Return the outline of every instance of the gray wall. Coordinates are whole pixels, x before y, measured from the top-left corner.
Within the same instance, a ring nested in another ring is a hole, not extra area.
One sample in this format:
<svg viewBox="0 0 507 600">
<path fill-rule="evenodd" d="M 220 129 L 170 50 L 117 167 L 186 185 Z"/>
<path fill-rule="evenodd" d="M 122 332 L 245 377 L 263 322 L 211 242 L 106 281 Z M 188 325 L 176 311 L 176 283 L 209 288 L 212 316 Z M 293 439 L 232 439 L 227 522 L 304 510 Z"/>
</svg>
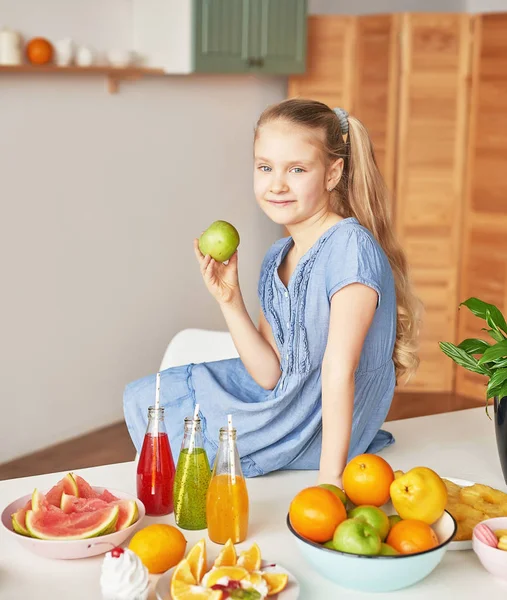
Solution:
<svg viewBox="0 0 507 600">
<path fill-rule="evenodd" d="M 192 240 L 215 219 L 231 220 L 241 232 L 240 278 L 248 306 L 257 320 L 256 284 L 263 253 L 281 232 L 256 207 L 252 189 L 252 134 L 255 121 L 266 104 L 280 100 L 286 95 L 286 80 L 235 76 L 184 77 L 144 80 L 122 86 L 118 95 L 107 95 L 105 81 L 102 77 L 0 76 L 0 271 L 2 278 L 0 301 L 0 379 L 1 383 L 0 462 L 121 419 L 123 387 L 131 380 L 156 371 L 169 339 L 184 327 L 225 328 L 220 312 L 204 287 L 193 253 Z M 123 0 L 72 0 L 72 8 L 67 0 L 0 0 L 0 25 L 56 39 L 68 36 L 101 50 L 130 44 L 130 3 Z"/>
</svg>

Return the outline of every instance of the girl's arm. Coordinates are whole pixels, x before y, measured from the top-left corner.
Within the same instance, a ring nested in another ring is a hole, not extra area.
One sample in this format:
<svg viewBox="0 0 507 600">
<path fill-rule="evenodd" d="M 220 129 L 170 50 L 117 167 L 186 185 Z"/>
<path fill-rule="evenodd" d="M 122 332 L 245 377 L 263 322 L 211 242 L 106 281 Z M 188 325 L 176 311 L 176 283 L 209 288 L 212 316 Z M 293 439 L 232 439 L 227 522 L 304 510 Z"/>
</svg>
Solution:
<svg viewBox="0 0 507 600">
<path fill-rule="evenodd" d="M 261 311 L 259 329 L 256 328 L 246 309 L 239 285 L 237 267 L 238 258 L 236 252 L 226 264 L 218 263 L 209 256 L 203 256 L 198 247 L 198 240 L 194 240 L 194 246 L 196 257 L 199 263 L 204 281 L 209 291 L 217 301 L 220 307 L 236 348 L 245 367 L 256 383 L 265 389 L 270 390 L 274 388 L 280 377 L 280 360 L 270 327 Z"/>
<path fill-rule="evenodd" d="M 328 339 L 322 366 L 322 419 L 323 423 L 320 468 L 318 483 L 329 483 L 341 486 L 341 476 L 347 462 L 351 434 L 354 398 L 354 375 L 358 365 L 364 341 L 375 314 L 378 298 L 377 292 L 364 284 L 354 283 L 345 287 L 333 295 L 331 302 L 331 312 Z"/>
</svg>

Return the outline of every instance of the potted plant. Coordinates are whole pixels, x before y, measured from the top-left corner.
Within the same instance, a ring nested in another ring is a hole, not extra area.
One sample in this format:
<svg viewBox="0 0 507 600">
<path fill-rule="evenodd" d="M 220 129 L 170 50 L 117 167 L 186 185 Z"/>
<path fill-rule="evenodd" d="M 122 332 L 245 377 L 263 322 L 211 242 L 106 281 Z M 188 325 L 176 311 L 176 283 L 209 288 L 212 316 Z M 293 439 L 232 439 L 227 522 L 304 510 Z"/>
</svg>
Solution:
<svg viewBox="0 0 507 600">
<path fill-rule="evenodd" d="M 496 306 L 487 303 L 477 298 L 472 297 L 459 305 L 464 305 L 476 316 L 485 320 L 487 327 L 482 328 L 492 339 L 492 343 L 476 338 L 469 338 L 464 340 L 457 346 L 448 342 L 439 342 L 441 350 L 455 362 L 466 369 L 483 375 L 488 378 L 486 393 L 486 412 L 489 417 L 488 408 L 489 399 L 494 398 L 495 428 L 497 445 L 504 478 L 507 484 L 507 323 L 502 313 Z"/>
</svg>

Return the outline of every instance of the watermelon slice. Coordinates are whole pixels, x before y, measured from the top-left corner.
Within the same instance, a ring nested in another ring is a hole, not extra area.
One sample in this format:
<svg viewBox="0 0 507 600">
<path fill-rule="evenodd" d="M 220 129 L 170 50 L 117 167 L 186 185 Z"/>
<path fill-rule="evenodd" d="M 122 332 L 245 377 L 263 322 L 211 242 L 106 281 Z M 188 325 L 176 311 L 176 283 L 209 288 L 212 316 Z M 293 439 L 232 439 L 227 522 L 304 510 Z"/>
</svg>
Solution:
<svg viewBox="0 0 507 600">
<path fill-rule="evenodd" d="M 26 506 L 20 509 L 15 513 L 11 515 L 13 530 L 18 533 L 22 535 L 30 537 L 30 532 L 26 529 L 25 522 L 26 512 L 31 509 L 31 499 Z"/>
<path fill-rule="evenodd" d="M 54 486 L 46 495 L 46 499 L 48 504 L 59 507 L 60 505 L 62 495 L 64 492 L 71 495 L 79 496 L 79 492 L 77 484 L 73 476 L 69 473 Z"/>
<path fill-rule="evenodd" d="M 42 508 L 40 511 L 28 510 L 26 514 L 26 527 L 32 537 L 48 540 L 80 540 L 99 536 L 112 529 L 116 524 L 119 514 L 119 506 L 111 506 L 107 508 L 97 510 L 93 512 L 78 512 L 67 514 L 57 508 L 53 511 Z"/>
<path fill-rule="evenodd" d="M 101 509 L 106 508 L 110 505 L 99 498 L 79 498 L 63 493 L 60 507 L 65 513 L 69 514 L 75 512 L 92 512 Z"/>
<path fill-rule="evenodd" d="M 62 498 L 61 508 L 67 515 L 76 512 L 92 512 L 106 508 L 112 505 L 117 505 L 119 508 L 119 513 L 118 520 L 116 524 L 115 531 L 125 529 L 137 521 L 138 517 L 138 508 L 137 503 L 133 500 L 114 500 L 110 504 L 99 498 L 78 498 L 63 493 Z M 116 498 L 114 495 L 110 494 L 111 498 Z"/>
<path fill-rule="evenodd" d="M 118 498 L 112 494 L 106 489 L 98 497 L 102 500 L 108 503 L 109 503 L 120 500 Z"/>
</svg>

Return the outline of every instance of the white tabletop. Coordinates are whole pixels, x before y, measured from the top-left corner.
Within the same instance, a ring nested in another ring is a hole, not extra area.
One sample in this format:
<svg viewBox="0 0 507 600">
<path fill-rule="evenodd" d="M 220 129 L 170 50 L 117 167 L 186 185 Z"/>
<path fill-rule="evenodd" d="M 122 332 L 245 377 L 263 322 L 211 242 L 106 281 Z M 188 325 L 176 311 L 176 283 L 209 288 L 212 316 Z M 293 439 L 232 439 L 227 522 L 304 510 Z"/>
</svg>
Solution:
<svg viewBox="0 0 507 600">
<path fill-rule="evenodd" d="M 237 548 L 247 547 L 255 540 L 266 558 L 284 566 L 299 578 L 301 586 L 300 600 L 316 600 L 360 598 L 435 600 L 453 598 L 460 599 L 480 596 L 489 600 L 507 597 L 507 586 L 485 571 L 472 551 L 447 551 L 442 562 L 431 575 L 415 586 L 392 594 L 364 594 L 346 590 L 323 578 L 307 565 L 286 528 L 285 519 L 290 501 L 301 488 L 315 484 L 316 472 L 288 471 L 248 480 L 251 514 L 248 540 Z M 391 422 L 384 426 L 396 437 L 396 443 L 381 454 L 396 469 L 406 470 L 415 466 L 428 466 L 442 475 L 485 483 L 506 490 L 497 454 L 493 423 L 486 416 L 482 408 Z M 67 597 L 73 600 L 100 600 L 99 578 L 102 557 L 71 561 L 59 561 L 40 558 L 21 548 L 12 537 L 0 530 L 0 600 L 17 600 L 35 598 L 39 600 L 57 600 Z M 135 493 L 135 464 L 131 462 L 76 471 L 92 484 Z M 58 480 L 60 473 L 0 482 L 0 510 L 16 498 L 31 492 L 33 488 L 48 489 Z M 207 532 L 184 532 L 189 548 Z M 173 515 L 158 519 L 146 517 L 144 525 L 157 521 L 174 524 Z M 215 557 L 218 548 L 208 540 L 210 556 Z"/>
</svg>

